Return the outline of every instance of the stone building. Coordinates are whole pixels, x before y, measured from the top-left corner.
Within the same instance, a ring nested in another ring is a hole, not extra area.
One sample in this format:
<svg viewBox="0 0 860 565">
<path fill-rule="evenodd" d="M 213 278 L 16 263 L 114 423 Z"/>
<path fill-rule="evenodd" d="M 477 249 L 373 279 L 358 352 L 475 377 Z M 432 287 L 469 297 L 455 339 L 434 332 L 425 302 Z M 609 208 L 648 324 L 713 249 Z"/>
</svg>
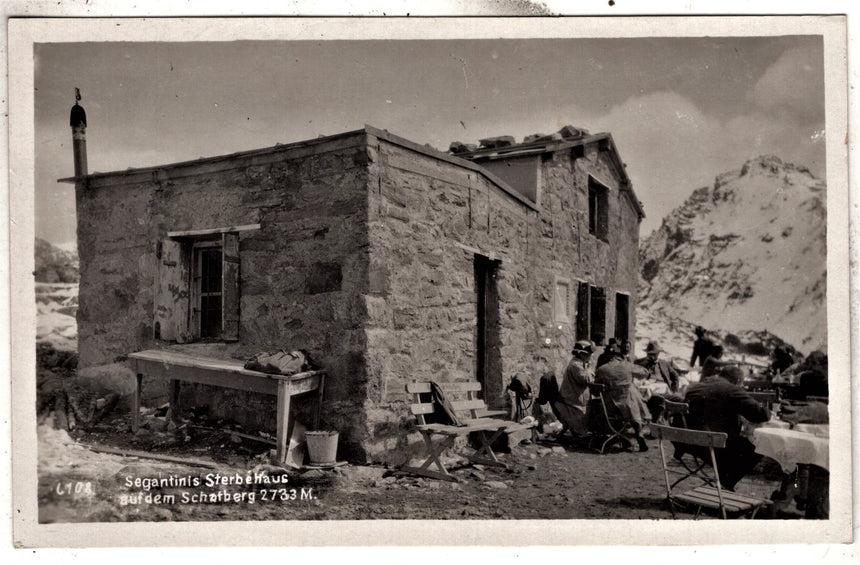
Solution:
<svg viewBox="0 0 860 565">
<path fill-rule="evenodd" d="M 535 382 L 544 370 L 562 371 L 574 340 L 587 338 L 599 343 L 611 336 L 634 338 L 639 223 L 644 216 L 611 136 L 568 128 L 549 136 L 532 136 L 519 145 L 506 138 L 485 139 L 480 147 L 457 145 L 446 154 L 366 125 L 362 130 L 275 147 L 147 168 L 92 174 L 75 172 L 76 193 L 80 263 L 79 328 L 80 377 L 127 392 L 134 380 L 123 356 L 143 349 L 176 348 L 205 356 L 243 359 L 263 350 L 304 349 L 329 373 L 322 418 L 341 432 L 341 456 L 357 461 L 403 462 L 417 442 L 404 385 L 411 380 L 480 380 L 489 406 L 504 407 L 506 385 L 515 374 Z M 187 385 L 182 395 L 224 417 L 252 426 L 273 426 L 274 397 Z M 144 403 L 162 402 L 167 386 L 147 383 Z"/>
</svg>

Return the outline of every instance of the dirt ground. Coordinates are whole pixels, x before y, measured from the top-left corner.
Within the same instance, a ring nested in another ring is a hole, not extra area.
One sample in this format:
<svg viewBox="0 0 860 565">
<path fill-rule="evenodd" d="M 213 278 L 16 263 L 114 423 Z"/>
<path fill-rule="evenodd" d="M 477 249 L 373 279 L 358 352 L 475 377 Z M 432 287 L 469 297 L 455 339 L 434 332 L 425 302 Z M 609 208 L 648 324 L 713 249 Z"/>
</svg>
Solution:
<svg viewBox="0 0 860 565">
<path fill-rule="evenodd" d="M 44 418 L 39 428 L 39 519 L 41 523 L 66 522 L 270 520 L 460 519 L 671 519 L 667 505 L 657 442 L 650 439 L 648 452 L 616 451 L 602 455 L 550 436 L 517 446 L 499 456 L 508 469 L 461 464 L 454 473 L 460 481 L 455 483 L 398 474 L 384 467 L 349 465 L 327 470 L 282 470 L 266 462 L 270 445 L 222 431 L 186 426 L 167 432 L 165 419 L 157 415 L 144 418 L 145 427 L 136 435 L 131 433 L 128 415 L 115 415 L 85 431 L 78 429 L 70 433 L 52 428 L 52 417 Z M 737 491 L 767 497 L 779 487 L 780 472 L 765 459 L 754 474 L 740 482 Z M 83 446 L 102 446 L 211 461 L 213 468 L 96 452 Z M 781 510 L 777 518 L 798 518 L 796 508 Z"/>
</svg>

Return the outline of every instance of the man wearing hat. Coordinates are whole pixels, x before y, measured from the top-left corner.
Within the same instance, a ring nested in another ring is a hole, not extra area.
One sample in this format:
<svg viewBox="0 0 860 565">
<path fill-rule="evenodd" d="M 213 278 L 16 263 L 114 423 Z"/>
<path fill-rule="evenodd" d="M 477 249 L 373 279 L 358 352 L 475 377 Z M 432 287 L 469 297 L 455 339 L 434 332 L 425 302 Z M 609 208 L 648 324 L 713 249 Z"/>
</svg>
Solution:
<svg viewBox="0 0 860 565">
<path fill-rule="evenodd" d="M 573 345 L 572 357 L 565 369 L 559 391 L 558 400 L 551 405 L 556 416 L 564 427 L 559 437 L 563 435 L 565 430 L 570 430 L 575 437 L 584 437 L 587 433 L 586 408 L 589 397 L 588 384 L 592 379 L 592 374 L 589 364 L 593 349 L 591 342 L 586 340 L 580 340 Z"/>
<path fill-rule="evenodd" d="M 659 354 L 663 351 L 656 341 L 650 341 L 646 348 L 646 357 L 636 360 L 635 364 L 648 370 L 650 378 L 665 382 L 668 387 L 670 392 L 677 392 L 679 387 L 680 376 L 679 372 L 672 363 L 663 359 L 659 359 Z"/>
<path fill-rule="evenodd" d="M 606 346 L 600 354 L 597 359 L 596 363 L 596 367 L 599 367 L 608 362 L 612 357 L 608 350 L 612 346 L 617 345 L 617 341 L 615 337 L 611 337 L 608 341 Z"/>
</svg>

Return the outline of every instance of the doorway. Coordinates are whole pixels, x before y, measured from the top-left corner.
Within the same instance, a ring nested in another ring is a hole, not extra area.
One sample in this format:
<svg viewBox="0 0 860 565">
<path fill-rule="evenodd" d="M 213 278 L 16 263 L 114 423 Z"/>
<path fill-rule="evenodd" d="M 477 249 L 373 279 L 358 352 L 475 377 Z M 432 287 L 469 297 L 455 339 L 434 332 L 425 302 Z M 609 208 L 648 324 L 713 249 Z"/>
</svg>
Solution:
<svg viewBox="0 0 860 565">
<path fill-rule="evenodd" d="M 482 386 L 481 396 L 491 409 L 503 407 L 502 393 L 504 389 L 501 371 L 499 317 L 499 301 L 497 281 L 500 261 L 476 254 L 474 258 L 474 269 L 476 300 L 476 378 Z"/>
</svg>

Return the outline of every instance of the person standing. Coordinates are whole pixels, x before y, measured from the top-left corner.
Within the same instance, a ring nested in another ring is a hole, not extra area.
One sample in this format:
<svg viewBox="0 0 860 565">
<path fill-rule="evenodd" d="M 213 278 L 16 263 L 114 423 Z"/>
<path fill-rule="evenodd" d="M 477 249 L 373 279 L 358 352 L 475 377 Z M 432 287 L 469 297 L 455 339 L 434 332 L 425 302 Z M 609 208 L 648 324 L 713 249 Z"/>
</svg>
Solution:
<svg viewBox="0 0 860 565">
<path fill-rule="evenodd" d="M 593 352 L 593 348 L 590 342 L 585 340 L 576 341 L 571 352 L 572 356 L 564 372 L 556 401 L 551 404 L 553 411 L 564 427 L 559 437 L 563 435 L 565 430 L 570 430 L 575 438 L 584 437 L 587 433 L 586 409 L 589 397 L 588 384 L 593 377 L 589 364 Z"/>
<path fill-rule="evenodd" d="M 690 385 L 684 398 L 689 406 L 687 420 L 688 428 L 693 429 L 726 433 L 728 437 L 725 448 L 714 449 L 719 471 L 720 481 L 724 488 L 733 490 L 737 483 L 754 468 L 761 456 L 755 453 L 755 447 L 749 440 L 741 435 L 741 416 L 751 423 L 767 422 L 770 418 L 769 410 L 757 402 L 740 384 L 743 379 L 743 372 L 738 366 L 725 366 L 716 374 L 703 377 L 702 381 Z M 686 450 L 709 460 L 707 452 L 698 453 L 691 446 L 685 446 Z"/>
<path fill-rule="evenodd" d="M 694 331 L 697 337 L 694 342 L 692 355 L 690 361 L 690 368 L 694 367 L 697 360 L 701 367 L 707 358 L 712 354 L 715 345 L 714 341 L 709 338 L 705 329 L 701 326 L 697 326 Z"/>
</svg>

